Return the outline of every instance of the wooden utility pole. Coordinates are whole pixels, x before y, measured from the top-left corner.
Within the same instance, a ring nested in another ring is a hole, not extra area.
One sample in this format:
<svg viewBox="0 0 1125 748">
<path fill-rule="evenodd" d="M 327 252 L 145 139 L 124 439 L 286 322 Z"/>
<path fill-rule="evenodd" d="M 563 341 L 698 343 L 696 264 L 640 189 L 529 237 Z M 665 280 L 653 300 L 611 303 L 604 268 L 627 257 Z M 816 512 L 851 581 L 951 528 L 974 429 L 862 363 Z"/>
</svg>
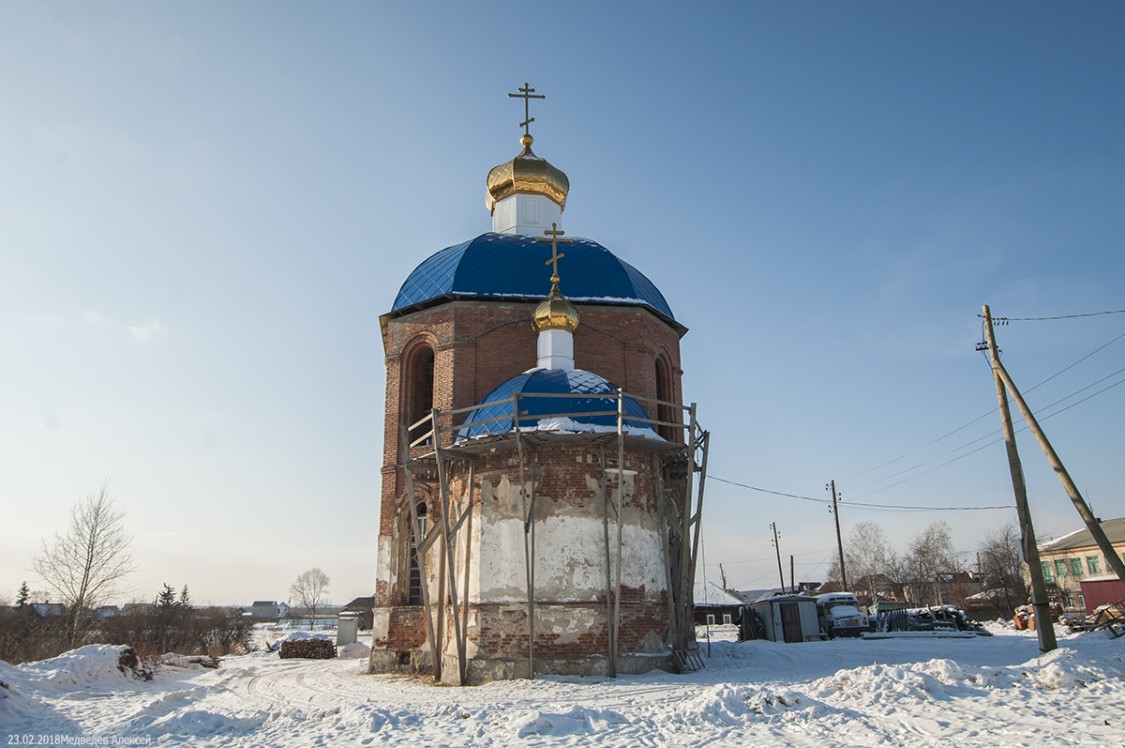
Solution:
<svg viewBox="0 0 1125 748">
<path fill-rule="evenodd" d="M 832 496 L 832 509 L 835 521 L 835 527 L 839 558 L 842 591 L 848 590 L 845 566 L 844 554 L 842 544 L 839 516 L 838 503 L 838 497 L 835 485 L 834 479 L 829 483 Z"/>
<path fill-rule="evenodd" d="M 727 580 L 724 569 L 721 563 L 719 565 L 722 587 L 724 591 L 728 589 L 727 584 Z"/>
<path fill-rule="evenodd" d="M 771 523 L 771 527 L 773 534 L 774 545 L 777 557 L 780 584 L 782 593 L 786 592 L 779 543 L 779 534 L 776 527 L 776 523 Z"/>
<path fill-rule="evenodd" d="M 1037 547 L 1022 468 L 1017 448 L 1005 386 L 1001 372 L 1003 368 L 1000 364 L 989 307 L 984 304 L 983 309 L 987 346 L 993 371 L 1018 516 L 1021 530 L 1024 560 L 1028 563 L 1032 589 L 1032 601 L 1040 650 L 1044 653 L 1058 648 L 1050 612 L 1050 608 Z"/>
<path fill-rule="evenodd" d="M 791 553 L 790 558 L 790 592 L 796 593 L 795 577 L 794 568 L 794 557 Z"/>
<path fill-rule="evenodd" d="M 1089 507 L 1028 406 L 1008 373 L 997 358 L 995 366 L 999 376 L 1015 401 L 1025 421 L 1033 433 L 1052 467 L 1091 535 L 1105 556 L 1107 563 L 1114 571 L 1120 580 L 1125 584 L 1125 563 L 1105 534 L 1099 521 Z M 986 321 L 989 320 L 986 305 Z M 989 329 L 991 335 L 991 325 Z"/>
</svg>

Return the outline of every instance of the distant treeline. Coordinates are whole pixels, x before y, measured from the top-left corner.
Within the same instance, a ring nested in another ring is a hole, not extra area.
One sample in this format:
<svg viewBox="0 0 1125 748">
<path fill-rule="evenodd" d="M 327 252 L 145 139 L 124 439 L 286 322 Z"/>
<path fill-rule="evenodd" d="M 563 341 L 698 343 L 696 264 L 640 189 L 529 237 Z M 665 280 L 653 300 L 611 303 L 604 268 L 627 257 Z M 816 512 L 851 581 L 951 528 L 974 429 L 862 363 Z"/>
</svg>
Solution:
<svg viewBox="0 0 1125 748">
<path fill-rule="evenodd" d="M 131 645 L 142 659 L 152 659 L 169 652 L 185 655 L 212 655 L 240 654 L 249 651 L 253 623 L 236 610 L 214 607 L 198 608 L 191 606 L 186 594 L 179 598 L 166 586 L 153 604 L 132 606 L 113 615 L 99 617 L 92 611 L 67 611 L 62 615 L 42 615 L 32 604 L 0 609 L 0 659 L 13 664 L 49 658 L 80 645 L 94 643 Z M 75 617 L 77 615 L 79 636 L 75 642 L 72 635 Z"/>
</svg>

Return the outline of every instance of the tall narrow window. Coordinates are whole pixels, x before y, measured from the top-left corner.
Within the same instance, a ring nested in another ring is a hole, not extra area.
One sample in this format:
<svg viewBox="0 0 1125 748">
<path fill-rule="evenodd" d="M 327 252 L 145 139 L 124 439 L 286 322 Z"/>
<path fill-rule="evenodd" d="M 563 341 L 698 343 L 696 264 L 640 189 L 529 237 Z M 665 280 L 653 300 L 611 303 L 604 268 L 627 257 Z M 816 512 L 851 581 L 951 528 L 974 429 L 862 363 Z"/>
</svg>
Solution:
<svg viewBox="0 0 1125 748">
<path fill-rule="evenodd" d="M 427 511 L 425 502 L 417 502 L 417 525 L 411 524 L 409 556 L 409 572 L 407 598 L 407 605 L 423 605 L 422 584 L 422 570 L 418 555 L 418 545 L 425 536 L 427 527 Z"/>
<path fill-rule="evenodd" d="M 669 368 L 662 357 L 657 357 L 655 367 L 656 389 L 656 399 L 665 402 L 672 402 L 671 378 Z M 679 441 L 680 437 L 675 427 L 665 424 L 675 421 L 675 408 L 661 403 L 657 408 L 656 418 L 663 423 L 657 427 L 657 431 L 660 436 L 670 441 Z"/>
<path fill-rule="evenodd" d="M 404 416 L 408 426 L 428 415 L 434 406 L 434 379 L 435 357 L 433 348 L 428 345 L 420 345 L 408 354 L 403 379 L 405 399 Z"/>
</svg>

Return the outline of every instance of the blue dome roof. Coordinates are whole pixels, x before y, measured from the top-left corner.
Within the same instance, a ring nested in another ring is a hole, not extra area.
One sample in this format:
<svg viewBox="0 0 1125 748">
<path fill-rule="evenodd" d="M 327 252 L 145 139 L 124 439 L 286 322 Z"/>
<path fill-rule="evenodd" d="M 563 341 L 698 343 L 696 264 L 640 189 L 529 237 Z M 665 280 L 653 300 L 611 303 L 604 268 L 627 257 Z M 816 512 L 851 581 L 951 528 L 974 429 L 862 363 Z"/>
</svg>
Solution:
<svg viewBox="0 0 1125 748">
<path fill-rule="evenodd" d="M 489 232 L 463 243 L 443 249 L 420 264 L 405 281 L 393 305 L 393 313 L 439 299 L 456 298 L 475 298 L 525 300 L 540 300 L 546 296 L 550 287 L 547 262 L 551 255 L 550 243 L 537 241 L 535 237 L 493 233 Z M 561 287 L 566 297 L 573 302 L 580 302 L 646 306 L 668 319 L 675 319 L 663 295 L 646 276 L 593 240 L 576 238 L 559 249 L 567 257 L 560 263 Z"/>
<path fill-rule="evenodd" d="M 573 415 L 617 410 L 616 400 L 608 398 L 569 398 L 535 397 L 536 394 L 616 395 L 618 387 L 599 375 L 584 370 L 534 369 L 511 378 L 492 391 L 481 405 L 471 412 L 466 422 L 479 424 L 460 431 L 459 438 L 470 438 L 511 432 L 514 428 L 512 395 L 521 393 L 519 401 L 521 428 L 537 427 L 542 417 L 568 413 L 570 421 L 589 426 L 616 428 L 617 420 L 616 415 Z M 657 438 L 651 425 L 640 419 L 648 419 L 647 414 L 635 400 L 626 396 L 623 404 L 627 426 L 652 432 L 651 436 Z M 571 430 L 563 422 L 558 430 Z M 487 423 L 477 423 L 493 418 L 499 419 Z"/>
</svg>

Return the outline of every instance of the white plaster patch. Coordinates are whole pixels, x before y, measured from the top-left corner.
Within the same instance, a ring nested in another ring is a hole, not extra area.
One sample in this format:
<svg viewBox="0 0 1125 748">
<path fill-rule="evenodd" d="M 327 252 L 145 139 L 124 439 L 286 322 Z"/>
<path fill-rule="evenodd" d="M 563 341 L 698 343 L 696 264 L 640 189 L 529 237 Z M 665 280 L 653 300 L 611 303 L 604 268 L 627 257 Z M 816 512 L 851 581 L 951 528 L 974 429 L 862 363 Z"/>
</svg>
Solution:
<svg viewBox="0 0 1125 748">
<path fill-rule="evenodd" d="M 591 601 L 603 596 L 606 590 L 606 553 L 603 524 L 601 518 L 556 516 L 537 521 L 535 535 L 535 598 L 542 601 L 572 602 Z M 525 563 L 523 523 L 518 518 L 481 523 L 483 537 L 489 538 L 488 545 L 479 549 L 480 567 L 474 599 L 481 602 L 522 602 L 526 597 L 527 584 Z M 628 524 L 622 528 L 622 585 L 629 587 L 644 587 L 653 596 L 665 589 L 664 564 L 659 534 L 652 530 Z M 610 568 L 613 572 L 616 552 L 616 525 L 610 525 Z"/>
<path fill-rule="evenodd" d="M 594 599 L 605 592 L 605 551 L 603 521 L 593 518 L 555 516 L 538 521 L 536 529 L 535 567 L 536 598 L 546 600 L 577 601 Z"/>
<path fill-rule="evenodd" d="M 376 579 L 391 582 L 390 565 L 392 540 L 391 536 L 379 535 L 377 546 L 376 571 Z"/>
<path fill-rule="evenodd" d="M 373 612 L 372 641 L 376 643 L 382 642 L 386 642 L 389 634 L 390 612 L 390 608 L 375 608 Z"/>
</svg>

